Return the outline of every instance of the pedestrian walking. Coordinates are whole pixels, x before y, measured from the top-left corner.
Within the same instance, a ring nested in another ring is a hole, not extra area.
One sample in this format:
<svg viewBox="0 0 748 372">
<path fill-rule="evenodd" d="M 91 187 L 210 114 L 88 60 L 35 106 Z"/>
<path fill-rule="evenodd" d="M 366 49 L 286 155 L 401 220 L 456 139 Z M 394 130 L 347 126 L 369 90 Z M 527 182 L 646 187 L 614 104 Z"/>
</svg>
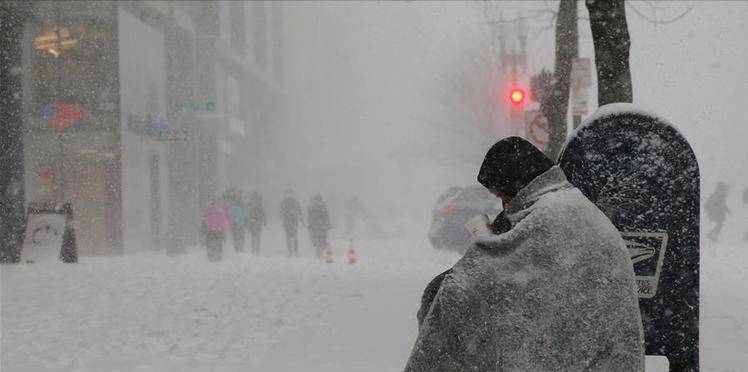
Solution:
<svg viewBox="0 0 748 372">
<path fill-rule="evenodd" d="M 289 257 L 298 256 L 299 254 L 298 230 L 299 224 L 304 225 L 303 215 L 300 203 L 294 197 L 293 190 L 289 188 L 285 192 L 285 196 L 280 205 L 280 216 L 282 220 L 285 233 Z"/>
<path fill-rule="evenodd" d="M 232 218 L 229 208 L 225 202 L 219 198 L 212 198 L 203 211 L 203 230 L 208 259 L 213 262 L 222 260 L 222 247 L 225 236 L 225 232 L 231 222 Z"/>
<path fill-rule="evenodd" d="M 247 205 L 247 227 L 250 233 L 251 239 L 251 253 L 258 256 L 260 255 L 261 235 L 262 228 L 267 225 L 265 212 L 261 196 L 258 192 L 253 192 L 250 196 Z"/>
<path fill-rule="evenodd" d="M 707 233 L 707 237 L 713 242 L 717 242 L 725 221 L 728 214 L 731 214 L 730 210 L 727 205 L 726 200 L 729 193 L 729 185 L 723 182 L 718 182 L 715 191 L 711 194 L 707 200 L 705 207 L 709 220 L 715 223 L 714 227 Z"/>
<path fill-rule="evenodd" d="M 328 232 L 332 227 L 328 210 L 323 200 L 321 195 L 317 194 L 313 198 L 308 208 L 307 220 L 311 243 L 315 250 L 316 255 L 319 259 L 323 259 L 324 250 L 328 244 Z"/>
<path fill-rule="evenodd" d="M 232 241 L 236 252 L 243 252 L 245 239 L 246 219 L 247 213 L 245 205 L 242 199 L 241 191 L 237 189 L 231 189 L 224 194 L 224 198 L 232 214 L 233 222 L 230 227 L 230 229 L 232 236 Z"/>
<path fill-rule="evenodd" d="M 405 372 L 504 371 L 581 371 L 644 372 L 644 339 L 633 266 L 625 244 L 617 230 L 606 216 L 576 188 L 568 182 L 562 170 L 530 143 L 518 137 L 510 137 L 497 142 L 488 152 L 478 174 L 478 181 L 504 202 L 504 212 L 493 226 L 500 228 L 499 234 L 487 234 L 470 245 L 465 254 L 450 270 L 441 274 L 430 283 L 422 298 L 422 306 L 418 313 L 419 331 L 413 350 L 405 368 Z"/>
</svg>

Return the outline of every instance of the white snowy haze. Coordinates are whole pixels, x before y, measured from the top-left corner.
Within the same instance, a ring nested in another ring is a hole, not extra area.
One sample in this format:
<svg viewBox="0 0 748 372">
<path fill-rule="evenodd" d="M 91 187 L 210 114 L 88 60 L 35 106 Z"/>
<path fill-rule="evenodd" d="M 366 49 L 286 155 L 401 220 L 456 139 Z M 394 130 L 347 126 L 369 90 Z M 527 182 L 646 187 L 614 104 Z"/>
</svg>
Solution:
<svg viewBox="0 0 748 372">
<path fill-rule="evenodd" d="M 529 91 L 529 76 L 554 67 L 554 17 L 559 1 L 253 1 L 31 2 L 46 10 L 26 26 L 22 68 L 26 202 L 58 201 L 57 164 L 68 172 L 66 197 L 74 202 L 79 262 L 60 264 L 56 250 L 47 255 L 51 262 L 0 264 L 0 371 L 182 371 L 345 372 L 402 371 L 418 334 L 417 313 L 426 284 L 461 258 L 461 253 L 431 247 L 432 218 L 454 206 L 436 205 L 438 197 L 452 186 L 477 185 L 476 176 L 487 149 L 499 139 L 518 132 L 507 123 L 508 97 L 498 58 L 498 21 L 523 20 L 527 31 L 527 67 L 519 81 Z M 694 149 L 701 174 L 701 277 L 700 322 L 701 372 L 748 371 L 748 243 L 742 239 L 748 228 L 748 205 L 742 198 L 748 184 L 748 1 L 631 1 L 626 4 L 634 103 L 673 122 Z M 227 228 L 222 261 L 208 262 L 203 207 L 230 188 L 261 193 L 267 218 L 259 253 L 251 254 L 249 232 L 241 252 Z M 307 226 L 299 226 L 299 257 L 289 257 L 279 206 L 287 188 L 293 189 L 305 219 L 314 194 L 321 194 L 330 212 L 329 250 L 317 257 Z M 56 133 L 41 113 L 59 99 L 88 110 L 79 127 Z M 730 186 L 726 201 L 731 212 L 717 241 L 706 239 L 713 224 L 703 206 L 720 181 Z M 595 59 L 588 15 L 584 2 L 579 0 L 579 56 Z M 71 47 L 40 46 L 51 34 L 60 8 Z M 345 231 L 346 201 L 358 196 L 363 210 L 353 231 Z M 171 123 L 185 138 L 165 141 L 144 126 Z M 593 61 L 592 77 L 586 117 L 597 108 L 597 86 Z M 67 78 L 55 79 L 55 71 L 73 71 Z M 54 83 L 68 82 L 61 97 Z"/>
<path fill-rule="evenodd" d="M 325 2 L 319 3 L 296 3 L 287 8 L 288 36 L 289 122 L 283 136 L 288 147 L 287 156 L 293 159 L 287 173 L 310 193 L 317 190 L 338 200 L 355 195 L 384 219 L 421 219 L 422 227 L 437 196 L 449 186 L 473 184 L 480 160 L 473 156 L 467 160 L 452 149 L 463 140 L 472 143 L 476 138 L 453 135 L 460 132 L 434 125 L 442 110 L 438 102 L 438 91 L 452 60 L 459 56 L 468 40 L 476 38 L 486 26 L 478 8 L 457 3 L 427 4 L 372 2 Z M 471 123 L 453 123 L 467 128 Z M 417 234 L 426 234 L 423 227 Z"/>
<path fill-rule="evenodd" d="M 382 213 L 405 213 L 408 218 L 424 218 L 435 198 L 449 186 L 473 184 L 482 156 L 490 145 L 507 133 L 501 118 L 497 118 L 493 133 L 475 129 L 482 124 L 454 119 L 471 116 L 456 114 L 444 100 L 459 99 L 449 79 L 474 65 L 476 50 L 490 46 L 493 36 L 489 23 L 499 8 L 507 19 L 555 7 L 547 2 L 365 2 L 316 2 L 290 3 L 287 9 L 288 118 L 287 131 L 281 131 L 291 163 L 285 175 L 302 186 L 305 193 L 321 192 L 337 199 L 359 193 L 368 203 L 382 207 Z M 701 165 L 703 193 L 711 193 L 719 180 L 734 185 L 731 202 L 740 209 L 739 194 L 748 184 L 748 175 L 743 166 L 748 159 L 748 119 L 743 107 L 748 100 L 748 48 L 743 30 L 748 26 L 748 5 L 744 2 L 661 2 L 631 2 L 626 15 L 632 40 L 631 57 L 634 102 L 672 121 L 692 144 Z M 549 14 L 529 19 L 529 71 L 553 68 L 553 33 Z M 580 56 L 594 57 L 585 6 L 580 6 Z M 501 107 L 504 102 L 498 91 L 484 91 L 486 99 Z M 596 106 L 595 75 L 589 101 L 590 113 Z M 477 77 L 489 75 L 478 69 L 471 71 Z M 683 18 L 667 23 L 685 12 Z"/>
</svg>

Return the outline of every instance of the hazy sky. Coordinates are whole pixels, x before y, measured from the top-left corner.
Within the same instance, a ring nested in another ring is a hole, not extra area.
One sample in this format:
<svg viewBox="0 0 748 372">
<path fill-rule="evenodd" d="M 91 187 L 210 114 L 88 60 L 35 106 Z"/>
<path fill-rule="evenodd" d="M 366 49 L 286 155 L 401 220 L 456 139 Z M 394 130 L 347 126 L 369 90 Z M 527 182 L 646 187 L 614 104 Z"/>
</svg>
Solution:
<svg viewBox="0 0 748 372">
<path fill-rule="evenodd" d="M 443 114 L 443 108 L 436 98 L 444 74 L 450 74 L 463 56 L 491 38 L 491 33 L 484 13 L 486 8 L 500 8 L 508 18 L 548 7 L 554 8 L 557 2 L 368 2 L 292 3 L 287 12 L 289 27 L 289 87 L 303 83 L 303 88 L 295 89 L 297 100 L 296 116 L 303 122 L 296 129 L 297 149 L 312 157 L 301 172 L 310 172 L 309 183 L 325 189 L 327 182 L 314 175 L 334 163 L 352 170 L 350 183 L 336 181 L 337 186 L 385 195 L 404 194 L 420 200 L 417 209 L 429 203 L 448 185 L 472 183 L 481 159 L 475 158 L 473 163 L 450 164 L 430 160 L 449 149 L 449 144 L 464 140 L 451 131 L 433 127 L 432 118 Z M 627 14 L 632 41 L 631 60 L 635 103 L 660 114 L 678 126 L 695 149 L 700 162 L 705 193 L 710 193 L 716 180 L 725 180 L 734 185 L 737 192 L 748 185 L 748 112 L 748 44 L 745 40 L 748 27 L 748 2 L 657 2 L 654 8 L 646 2 L 629 3 Z M 553 65 L 553 32 L 547 15 L 530 21 L 529 62 L 532 72 Z M 580 2 L 580 55 L 593 57 L 593 48 L 584 4 Z M 668 20 L 688 10 L 683 18 L 669 24 L 654 24 L 632 11 L 632 6 L 647 17 Z M 594 86 L 591 90 L 591 102 L 596 102 Z M 357 173 L 355 168 L 366 168 L 367 172 Z"/>
</svg>

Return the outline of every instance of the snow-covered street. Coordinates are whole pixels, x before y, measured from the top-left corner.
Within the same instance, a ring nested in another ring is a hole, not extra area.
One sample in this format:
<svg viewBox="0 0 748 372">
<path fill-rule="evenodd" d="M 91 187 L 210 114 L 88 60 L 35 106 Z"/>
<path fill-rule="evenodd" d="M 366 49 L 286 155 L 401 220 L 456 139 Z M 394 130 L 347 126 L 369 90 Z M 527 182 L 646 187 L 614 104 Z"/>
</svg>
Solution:
<svg viewBox="0 0 748 372">
<path fill-rule="evenodd" d="M 0 372 L 509 372 L 667 372 L 669 354 L 674 372 L 748 372 L 748 45 L 748 0 L 631 1 L 619 0 L 227 1 L 1 0 L 0 5 Z M 456 252 L 477 241 L 464 257 Z"/>
<path fill-rule="evenodd" d="M 286 259 L 280 249 L 258 258 L 225 250 L 224 262 L 208 263 L 202 250 L 195 249 L 186 256 L 173 258 L 156 253 L 125 257 L 83 258 L 78 265 L 50 264 L 2 266 L 2 371 L 148 371 L 325 370 L 368 370 L 372 368 L 394 370 L 401 368 L 415 335 L 415 314 L 423 285 L 440 269 L 449 265 L 456 256 L 434 254 L 427 245 L 413 246 L 403 241 L 368 242 L 360 244 L 358 265 L 348 267 L 345 255 L 347 243 L 340 241 L 336 244 L 335 264 L 324 264 L 311 257 L 309 248 L 301 258 Z M 285 249 L 279 240 L 270 244 Z"/>
<path fill-rule="evenodd" d="M 347 266 L 345 241 L 335 240 L 335 264 L 329 265 L 315 260 L 308 246 L 301 258 L 283 258 L 283 242 L 270 236 L 267 245 L 275 249 L 259 258 L 228 251 L 221 263 L 208 263 L 202 250 L 194 249 L 187 255 L 175 258 L 153 253 L 122 257 L 82 258 L 79 264 L 2 265 L 2 371 L 375 371 L 401 371 L 416 335 L 416 315 L 421 293 L 428 280 L 459 258 L 454 254 L 433 251 L 424 240 L 400 240 L 362 241 L 357 244 L 359 264 Z M 748 250 L 738 244 L 704 244 L 702 259 L 701 355 L 703 371 L 743 371 L 748 359 L 748 300 L 745 295 Z"/>
</svg>

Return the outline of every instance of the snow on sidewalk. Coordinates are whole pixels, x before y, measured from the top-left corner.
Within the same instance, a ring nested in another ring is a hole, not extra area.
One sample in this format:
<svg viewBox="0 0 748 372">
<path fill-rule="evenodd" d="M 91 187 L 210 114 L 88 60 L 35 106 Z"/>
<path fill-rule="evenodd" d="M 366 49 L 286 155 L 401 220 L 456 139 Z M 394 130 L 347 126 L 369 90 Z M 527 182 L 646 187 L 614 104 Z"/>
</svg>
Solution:
<svg viewBox="0 0 748 372">
<path fill-rule="evenodd" d="M 1 267 L 1 371 L 246 371 L 249 366 L 267 365 L 269 358 L 284 351 L 286 338 L 319 327 L 337 332 L 325 344 L 331 347 L 360 339 L 353 323 L 366 318 L 372 301 L 379 307 L 378 313 L 400 322 L 390 332 L 403 332 L 401 324 L 407 325 L 407 339 L 401 341 L 406 347 L 398 352 L 407 357 L 415 326 L 415 313 L 424 282 L 411 280 L 419 274 L 426 282 L 435 270 L 448 265 L 456 256 L 450 255 L 442 262 L 398 262 L 403 256 L 387 259 L 387 252 L 410 250 L 404 241 L 379 250 L 374 247 L 360 250 L 360 264 L 349 267 L 344 260 L 347 243 L 338 242 L 335 265 L 325 265 L 310 256 L 286 259 L 282 249 L 276 249 L 259 258 L 227 251 L 223 262 L 208 263 L 203 252 L 197 249 L 187 256 L 169 257 L 154 253 L 122 257 L 83 257 L 78 265 L 66 265 L 57 263 L 6 265 Z M 392 293 L 403 293 L 396 297 L 409 308 L 393 312 Z M 288 358 L 301 360 L 302 350 L 290 349 Z M 378 342 L 402 335 L 381 335 Z M 365 329 L 375 323 L 357 323 Z M 366 355 L 358 355 L 365 362 Z"/>
<path fill-rule="evenodd" d="M 346 241 L 333 241 L 336 263 L 328 266 L 311 257 L 311 248 L 302 246 L 303 257 L 290 259 L 283 257 L 284 247 L 278 237 L 270 237 L 268 244 L 276 248 L 259 258 L 227 251 L 224 262 L 208 263 L 201 249 L 179 257 L 165 257 L 157 252 L 123 257 L 83 257 L 78 265 L 48 264 L 0 265 L 0 320 L 0 371 L 252 371 L 271 372 L 400 371 L 409 355 L 417 330 L 415 315 L 425 283 L 455 261 L 458 255 L 432 251 L 425 242 L 398 240 L 357 242 L 359 264 L 349 267 L 345 261 Z M 702 371 L 743 371 L 748 359 L 748 299 L 744 294 L 748 282 L 746 246 L 732 244 L 702 245 L 702 299 L 701 322 Z"/>
<path fill-rule="evenodd" d="M 335 294 L 331 308 L 322 315 L 319 321 L 305 324 L 301 329 L 284 333 L 276 347 L 252 371 L 295 371 L 316 372 L 401 371 L 410 352 L 417 333 L 416 313 L 425 284 L 444 267 L 425 264 L 420 268 L 414 267 L 407 268 L 396 265 L 367 264 L 370 266 L 351 267 L 344 269 L 339 279 L 346 281 Z"/>
<path fill-rule="evenodd" d="M 206 371 L 247 364 L 270 349 L 278 334 L 288 327 L 317 319 L 325 307 L 328 287 L 335 284 L 316 262 L 273 258 L 255 259 L 237 256 L 232 262 L 208 263 L 202 255 L 172 258 L 149 254 L 123 258 L 85 258 L 77 265 L 31 265 L 3 266 L 2 271 L 2 371 Z"/>
<path fill-rule="evenodd" d="M 744 372 L 748 370 L 748 321 L 748 243 L 742 242 L 722 243 L 714 244 L 703 239 L 702 244 L 701 257 L 700 346 L 702 372 Z"/>
</svg>

